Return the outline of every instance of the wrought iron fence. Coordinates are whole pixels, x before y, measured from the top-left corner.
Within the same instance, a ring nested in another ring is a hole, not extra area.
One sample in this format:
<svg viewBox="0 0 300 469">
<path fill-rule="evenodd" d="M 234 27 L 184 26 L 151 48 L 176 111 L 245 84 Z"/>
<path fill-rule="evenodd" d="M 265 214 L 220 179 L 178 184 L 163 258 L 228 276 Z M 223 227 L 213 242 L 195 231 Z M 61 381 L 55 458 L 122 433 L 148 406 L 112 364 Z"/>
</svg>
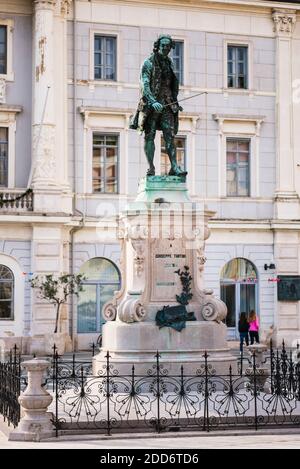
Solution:
<svg viewBox="0 0 300 469">
<path fill-rule="evenodd" d="M 89 366 L 83 363 L 66 364 L 56 355 L 54 359 L 53 387 L 54 395 L 53 422 L 58 436 L 60 430 L 68 429 L 101 432 L 108 434 L 120 431 L 148 431 L 158 432 L 188 430 L 209 431 L 217 429 L 241 428 L 250 427 L 257 429 L 267 426 L 300 426 L 300 365 L 287 353 L 284 344 L 281 351 L 274 351 L 272 345 L 264 363 L 269 362 L 268 372 L 265 367 L 257 366 L 255 353 L 243 373 L 233 373 L 233 368 L 229 367 L 228 374 L 218 375 L 209 361 L 209 355 L 205 352 L 197 370 L 194 374 L 186 374 L 182 365 L 178 374 L 170 374 L 163 364 L 162 356 L 157 352 L 153 365 L 143 374 L 137 373 L 134 365 L 127 374 L 121 373 L 113 364 L 108 351 L 104 368 L 96 375 L 91 375 Z"/>
<path fill-rule="evenodd" d="M 299 346 L 296 352 L 287 351 L 284 342 L 280 350 L 276 350 L 271 346 L 263 361 L 258 365 L 254 353 L 251 360 L 243 355 L 238 360 L 240 369 L 236 374 L 230 366 L 226 374 L 217 374 L 208 354 L 204 352 L 203 359 L 195 373 L 189 375 L 182 366 L 177 374 L 170 373 L 163 363 L 163 357 L 157 352 L 152 365 L 145 373 L 138 372 L 136 367 L 128 368 L 128 373 L 120 373 L 112 361 L 109 352 L 106 353 L 106 361 L 102 370 L 95 375 L 92 370 L 92 360 L 79 360 L 75 354 L 69 358 L 59 356 L 55 347 L 44 385 L 54 397 L 50 410 L 53 414 L 53 424 L 56 430 L 56 435 L 65 430 L 106 433 L 110 435 L 114 432 L 135 431 L 144 431 L 159 432 L 193 430 L 213 431 L 217 429 L 250 428 L 258 429 L 268 426 L 300 426 L 300 365 L 295 356 L 299 355 Z M 26 385 L 26 380 L 21 371 L 21 358 L 15 346 L 6 363 L 0 363 L 0 412 L 9 423 L 17 426 L 20 419 L 20 407 L 18 403 L 18 397 Z M 93 346 L 92 355 L 96 352 Z"/>
<path fill-rule="evenodd" d="M 7 421 L 8 425 L 12 424 L 15 428 L 17 426 L 20 420 L 20 405 L 18 401 L 18 398 L 22 390 L 26 387 L 27 383 L 25 378 L 22 374 L 21 369 L 21 358 L 16 345 L 10 352 L 8 360 L 2 364 L 0 361 L 0 414 L 3 415 L 4 421 Z"/>
</svg>

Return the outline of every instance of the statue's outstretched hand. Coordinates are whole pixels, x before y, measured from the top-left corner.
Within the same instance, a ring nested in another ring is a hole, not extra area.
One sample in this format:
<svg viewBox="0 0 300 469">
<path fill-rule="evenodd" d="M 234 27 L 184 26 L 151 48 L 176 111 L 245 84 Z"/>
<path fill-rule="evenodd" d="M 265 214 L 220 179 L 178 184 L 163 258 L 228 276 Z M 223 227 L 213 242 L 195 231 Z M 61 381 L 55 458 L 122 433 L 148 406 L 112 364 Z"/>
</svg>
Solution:
<svg viewBox="0 0 300 469">
<path fill-rule="evenodd" d="M 163 106 L 162 104 L 158 102 L 154 102 L 152 105 L 153 109 L 157 112 L 162 112 L 163 110 Z"/>
</svg>

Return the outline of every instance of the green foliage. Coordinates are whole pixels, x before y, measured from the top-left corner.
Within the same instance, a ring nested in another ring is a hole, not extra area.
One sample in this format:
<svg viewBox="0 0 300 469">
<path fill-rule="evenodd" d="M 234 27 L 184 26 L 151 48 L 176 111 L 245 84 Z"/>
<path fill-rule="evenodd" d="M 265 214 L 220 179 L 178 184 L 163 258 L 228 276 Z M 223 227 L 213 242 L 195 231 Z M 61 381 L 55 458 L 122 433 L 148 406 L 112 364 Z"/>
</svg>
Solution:
<svg viewBox="0 0 300 469">
<path fill-rule="evenodd" d="M 67 302 L 68 296 L 75 294 L 78 298 L 79 292 L 83 290 L 83 286 L 82 283 L 85 278 L 82 274 L 73 275 L 69 274 L 65 274 L 57 277 L 52 274 L 51 275 L 37 276 L 30 280 L 29 281 L 31 287 L 37 290 L 38 297 L 45 300 L 54 305 L 56 309 L 55 333 L 57 332 L 59 321 L 59 314 L 61 305 Z"/>
<path fill-rule="evenodd" d="M 176 300 L 182 305 L 188 305 L 189 301 L 192 299 L 193 295 L 191 292 L 191 285 L 192 277 L 189 272 L 189 268 L 188 266 L 184 266 L 184 270 L 180 271 L 180 269 L 174 272 L 179 275 L 181 281 L 182 287 L 182 291 L 181 295 L 176 295 Z"/>
</svg>

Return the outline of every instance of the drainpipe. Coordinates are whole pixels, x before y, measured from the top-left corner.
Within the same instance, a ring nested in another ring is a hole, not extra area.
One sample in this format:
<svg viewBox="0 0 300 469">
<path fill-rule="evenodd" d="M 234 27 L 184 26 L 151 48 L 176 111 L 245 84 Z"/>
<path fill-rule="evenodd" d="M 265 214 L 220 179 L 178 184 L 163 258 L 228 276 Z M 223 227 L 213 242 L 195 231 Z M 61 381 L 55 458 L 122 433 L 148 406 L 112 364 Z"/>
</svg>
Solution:
<svg viewBox="0 0 300 469">
<path fill-rule="evenodd" d="M 75 272 L 74 265 L 75 267 L 74 250 L 74 237 L 75 233 L 82 229 L 84 227 L 85 219 L 84 215 L 82 213 L 82 217 L 80 221 L 80 225 L 71 229 L 69 234 L 70 238 L 70 249 L 69 253 L 70 267 L 70 272 L 73 276 Z M 74 319 L 75 310 L 75 306 L 74 295 L 71 295 L 70 315 L 69 328 L 69 334 L 71 338 L 72 342 L 72 351 L 75 351 L 75 337 L 76 329 L 75 331 L 76 325 Z"/>
<path fill-rule="evenodd" d="M 81 215 L 80 225 L 72 228 L 69 233 L 70 237 L 70 250 L 69 254 L 70 264 L 70 272 L 73 276 L 75 264 L 74 255 L 74 234 L 84 227 L 85 223 L 85 214 L 76 208 L 77 202 L 77 166 L 76 168 L 77 158 L 76 133 L 77 127 L 77 89 L 76 85 L 77 77 L 77 72 L 76 68 L 77 62 L 77 31 L 76 8 L 77 0 L 74 0 L 73 5 L 73 190 L 72 207 L 73 217 L 77 214 Z M 74 295 L 71 295 L 71 312 L 69 326 L 69 331 L 72 341 L 72 346 L 73 352 L 75 347 L 75 326 L 74 318 L 75 306 Z"/>
</svg>

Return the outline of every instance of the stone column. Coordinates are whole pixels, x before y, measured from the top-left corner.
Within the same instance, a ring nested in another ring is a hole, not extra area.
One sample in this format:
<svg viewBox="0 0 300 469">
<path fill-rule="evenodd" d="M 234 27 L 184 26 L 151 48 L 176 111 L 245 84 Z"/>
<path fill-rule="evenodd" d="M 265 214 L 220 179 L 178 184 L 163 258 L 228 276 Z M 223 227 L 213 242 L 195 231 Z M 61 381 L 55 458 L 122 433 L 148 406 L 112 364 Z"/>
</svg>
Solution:
<svg viewBox="0 0 300 469">
<path fill-rule="evenodd" d="M 296 21 L 296 12 L 293 10 L 288 10 L 274 9 L 272 15 L 276 40 L 276 60 L 277 68 L 276 72 L 277 82 L 276 86 L 277 92 L 276 105 L 277 115 L 276 119 L 277 123 L 277 164 L 275 218 L 288 219 L 298 218 L 300 214 L 299 209 L 299 200 L 298 195 L 295 189 L 295 180 L 294 176 L 295 168 L 293 150 L 293 135 L 292 130 L 293 124 L 292 101 L 292 35 Z"/>
<path fill-rule="evenodd" d="M 54 61 L 53 57 L 54 53 L 54 8 L 57 0 L 34 0 L 34 36 L 33 40 L 34 56 L 34 75 L 33 98 L 33 184 L 34 188 L 39 188 L 56 187 L 56 183 L 55 179 L 56 173 L 55 154 L 54 150 L 55 136 L 54 95 Z"/>
<path fill-rule="evenodd" d="M 67 50 L 67 20 L 72 0 L 57 0 L 54 12 L 54 73 L 55 87 L 54 104 L 55 108 L 56 138 L 55 153 L 58 170 L 59 183 L 64 193 L 71 193 L 71 188 L 68 179 L 68 119 L 67 72 L 68 63 Z"/>
<path fill-rule="evenodd" d="M 51 414 L 47 410 L 53 399 L 51 395 L 42 386 L 44 373 L 49 366 L 49 362 L 48 361 L 35 358 L 35 359 L 23 362 L 22 366 L 25 368 L 28 373 L 28 385 L 25 391 L 19 396 L 19 402 L 24 416 L 22 418 L 17 428 L 12 431 L 9 436 L 9 440 L 18 441 L 39 441 L 44 438 L 48 438 L 54 436 L 52 423 L 50 422 Z"/>
<path fill-rule="evenodd" d="M 71 213 L 71 196 L 67 202 L 61 193 L 66 190 L 67 180 L 66 166 L 67 154 L 66 136 L 67 132 L 66 117 L 66 104 L 65 54 L 66 42 L 64 38 L 66 31 L 64 23 L 69 2 L 58 0 L 34 0 L 33 62 L 34 67 L 33 82 L 33 90 L 32 169 L 30 178 L 34 193 L 34 205 L 35 211 L 48 212 L 58 212 Z"/>
</svg>

